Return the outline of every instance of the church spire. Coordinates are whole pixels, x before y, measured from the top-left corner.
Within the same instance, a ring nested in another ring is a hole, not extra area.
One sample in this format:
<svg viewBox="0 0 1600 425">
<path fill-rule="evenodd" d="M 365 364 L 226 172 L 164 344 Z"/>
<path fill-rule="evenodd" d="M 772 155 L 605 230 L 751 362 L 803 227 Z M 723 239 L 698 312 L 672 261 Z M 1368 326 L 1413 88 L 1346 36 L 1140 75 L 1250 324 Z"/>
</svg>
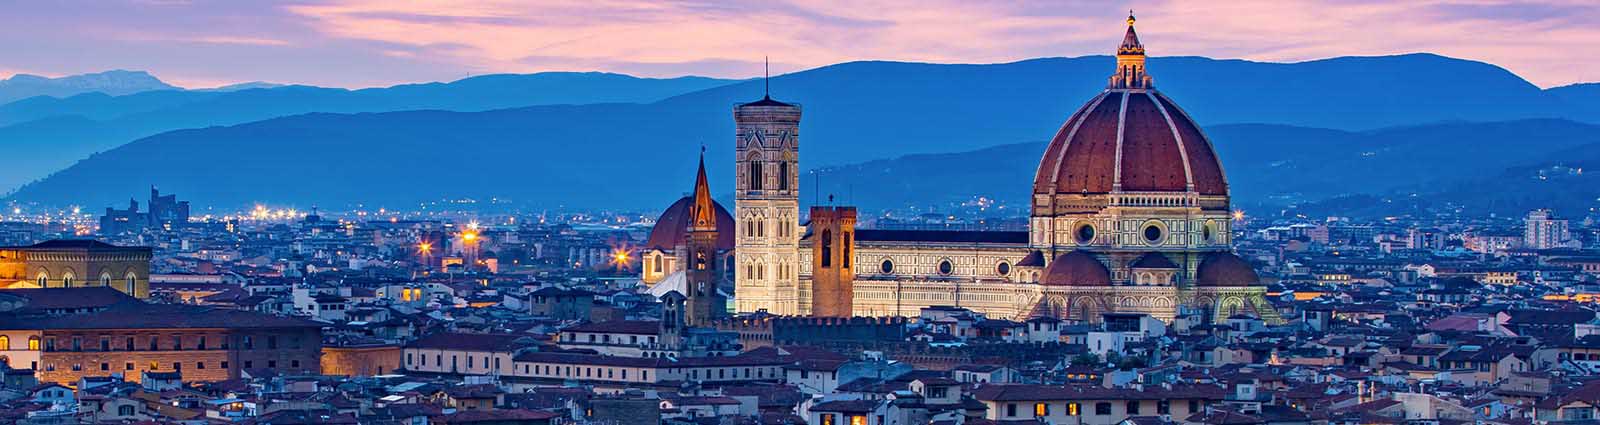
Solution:
<svg viewBox="0 0 1600 425">
<path fill-rule="evenodd" d="M 1116 58 L 1117 62 L 1116 73 L 1110 77 L 1108 89 L 1144 89 L 1153 88 L 1153 80 L 1145 71 L 1145 50 L 1138 38 L 1134 26 L 1136 20 L 1131 9 L 1127 20 L 1128 26 L 1123 39 L 1117 50 Z"/>
<path fill-rule="evenodd" d="M 716 213 L 715 206 L 709 192 L 709 187 L 705 170 L 704 159 L 705 148 L 702 146 L 694 193 L 694 199 L 691 208 L 691 230 L 702 231 L 716 231 Z"/>
</svg>

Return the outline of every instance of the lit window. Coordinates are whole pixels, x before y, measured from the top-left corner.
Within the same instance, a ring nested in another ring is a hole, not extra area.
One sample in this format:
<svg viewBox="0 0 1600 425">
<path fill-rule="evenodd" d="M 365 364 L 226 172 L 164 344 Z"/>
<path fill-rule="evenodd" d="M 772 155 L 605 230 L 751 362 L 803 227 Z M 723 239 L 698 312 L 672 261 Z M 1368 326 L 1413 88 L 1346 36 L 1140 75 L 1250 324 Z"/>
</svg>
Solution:
<svg viewBox="0 0 1600 425">
<path fill-rule="evenodd" d="M 1079 403 L 1068 403 L 1066 406 L 1066 414 L 1070 416 L 1075 416 L 1079 415 Z"/>
<path fill-rule="evenodd" d="M 867 420 L 865 416 L 860 415 L 850 416 L 850 425 L 867 425 Z"/>
<path fill-rule="evenodd" d="M 1050 415 L 1049 409 L 1049 405 L 1046 403 L 1036 403 L 1034 407 L 1034 415 L 1037 417 L 1044 417 Z"/>
</svg>

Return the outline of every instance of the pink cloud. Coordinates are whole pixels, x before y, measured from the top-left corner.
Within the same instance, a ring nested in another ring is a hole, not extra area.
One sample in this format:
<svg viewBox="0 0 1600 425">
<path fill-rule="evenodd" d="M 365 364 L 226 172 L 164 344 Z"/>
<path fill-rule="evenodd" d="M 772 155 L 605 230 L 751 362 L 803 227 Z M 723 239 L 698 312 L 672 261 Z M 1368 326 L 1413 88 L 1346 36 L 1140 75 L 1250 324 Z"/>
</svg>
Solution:
<svg viewBox="0 0 1600 425">
<path fill-rule="evenodd" d="M 610 0 L 584 1 L 490 1 L 396 2 L 373 0 L 338 0 L 327 3 L 287 6 L 289 12 L 309 19 L 311 27 L 333 37 L 390 43 L 417 52 L 417 57 L 465 64 L 480 71 L 514 72 L 601 67 L 624 72 L 694 69 L 680 64 L 720 64 L 694 73 L 743 78 L 759 71 L 754 59 L 769 55 L 790 70 L 852 60 L 873 59 L 939 62 L 998 62 L 1045 56 L 1072 56 L 1107 53 L 1121 34 L 1121 10 L 1094 1 L 1048 5 L 951 1 L 898 2 L 827 1 L 796 3 L 719 3 Z M 1428 51 L 1503 65 L 1541 85 L 1556 85 L 1584 78 L 1578 71 L 1600 59 L 1600 27 L 1586 24 L 1600 18 L 1600 5 L 1555 1 L 1526 6 L 1497 1 L 1347 2 L 1299 0 L 1259 0 L 1204 2 L 1162 0 L 1138 5 L 1145 40 L 1155 55 L 1195 55 L 1275 61 L 1297 61 L 1344 55 L 1378 55 Z"/>
</svg>

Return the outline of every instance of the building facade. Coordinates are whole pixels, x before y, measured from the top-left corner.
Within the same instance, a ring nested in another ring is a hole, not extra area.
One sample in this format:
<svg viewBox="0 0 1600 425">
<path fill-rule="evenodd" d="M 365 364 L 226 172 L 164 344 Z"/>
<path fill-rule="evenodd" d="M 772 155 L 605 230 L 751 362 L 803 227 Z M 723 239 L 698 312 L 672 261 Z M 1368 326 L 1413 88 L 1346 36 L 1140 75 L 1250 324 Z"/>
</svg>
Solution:
<svg viewBox="0 0 1600 425">
<path fill-rule="evenodd" d="M 126 303 L 90 313 L 40 316 L 17 314 L 0 315 L 0 358 L 13 368 L 33 368 L 42 382 L 75 383 L 81 378 L 119 375 L 136 382 L 146 372 L 179 372 L 184 381 L 216 381 L 239 378 L 241 371 L 254 368 L 268 368 L 291 373 L 315 373 L 320 369 L 321 325 L 307 320 L 240 311 L 188 306 Z"/>
<path fill-rule="evenodd" d="M 0 288 L 68 288 L 101 286 L 113 288 L 140 299 L 149 298 L 150 261 L 152 257 L 152 249 L 148 247 L 122 247 L 91 240 L 54 240 L 23 247 L 0 247 Z"/>
<path fill-rule="evenodd" d="M 1538 209 L 1530 212 L 1524 220 L 1525 227 L 1524 232 L 1524 247 L 1531 249 L 1548 249 L 1565 247 L 1570 238 L 1568 221 L 1556 217 L 1550 209 Z"/>
<path fill-rule="evenodd" d="M 737 312 L 834 317 L 865 316 L 915 316 L 926 307 L 961 307 L 993 317 L 1017 320 L 1040 317 L 1096 322 L 1103 313 L 1140 313 L 1168 321 L 1187 314 L 1215 321 L 1241 313 L 1281 322 L 1264 296 L 1266 291 L 1249 262 L 1232 253 L 1232 217 L 1228 185 L 1219 159 L 1198 124 L 1156 87 L 1145 67 L 1145 49 L 1136 35 L 1131 17 L 1106 89 L 1067 118 L 1037 163 L 1027 231 L 974 231 L 857 229 L 855 208 L 821 206 L 810 210 L 809 227 L 802 233 L 796 216 L 799 107 L 769 98 L 736 106 L 736 238 L 735 305 Z"/>
</svg>

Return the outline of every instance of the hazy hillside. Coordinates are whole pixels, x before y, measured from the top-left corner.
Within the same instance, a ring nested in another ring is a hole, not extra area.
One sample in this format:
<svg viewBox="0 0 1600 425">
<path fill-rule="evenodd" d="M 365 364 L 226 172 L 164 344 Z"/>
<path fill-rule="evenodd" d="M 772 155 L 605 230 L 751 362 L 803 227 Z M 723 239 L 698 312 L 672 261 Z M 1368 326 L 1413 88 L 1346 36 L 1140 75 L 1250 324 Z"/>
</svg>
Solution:
<svg viewBox="0 0 1600 425">
<path fill-rule="evenodd" d="M 411 202 L 451 195 L 511 198 L 531 202 L 605 206 L 656 205 L 680 194 L 700 144 L 710 147 L 713 181 L 729 176 L 732 130 L 731 107 L 760 97 L 762 82 L 749 80 L 685 94 L 649 104 L 554 105 L 471 113 L 429 111 L 348 115 L 318 114 L 270 120 L 227 128 L 206 128 L 163 134 L 96 155 L 17 193 L 16 199 L 91 206 L 116 201 L 153 183 L 205 204 L 235 205 L 258 201 L 334 204 L 353 202 Z M 1404 124 L 1517 119 L 1566 114 L 1565 102 L 1494 66 L 1430 55 L 1342 58 L 1294 64 L 1271 64 L 1186 57 L 1152 59 L 1150 67 L 1159 86 L 1214 132 L 1238 194 L 1253 198 L 1294 200 L 1382 185 L 1415 183 L 1413 176 L 1454 176 L 1451 166 L 1473 173 L 1480 157 L 1495 164 L 1586 142 L 1568 131 L 1578 124 L 1558 121 L 1531 121 L 1475 127 L 1439 123 L 1354 134 L 1349 131 Z M 947 65 L 877 62 L 848 63 L 774 77 L 773 96 L 805 106 L 801 154 L 806 168 L 853 164 L 911 154 L 965 152 L 992 146 L 1048 139 L 1073 110 L 1100 89 L 1112 59 L 1104 56 L 984 65 Z M 288 113 L 301 100 L 329 89 L 287 87 L 248 91 L 256 102 L 187 104 L 174 108 L 189 123 L 223 119 L 237 109 L 263 115 Z M 165 110 L 126 115 L 105 126 L 59 123 L 49 128 L 0 128 L 0 140 L 15 140 L 6 131 L 21 131 L 60 145 L 62 132 L 94 133 L 89 139 L 106 143 L 164 120 Z M 1004 180 L 972 178 L 984 191 L 1027 190 L 1024 182 L 1038 162 L 1036 153 L 932 168 L 952 174 L 964 168 L 1012 173 Z M 912 202 L 938 202 L 938 197 L 984 193 L 939 186 L 913 193 Z M 1396 89 L 1417 73 L 1439 76 L 1426 85 Z M 857 200 L 867 200 L 865 186 L 894 180 L 876 179 L 853 188 Z M 942 177 L 925 173 L 910 178 L 934 181 Z M 1273 124 L 1234 127 L 1228 123 Z"/>
<path fill-rule="evenodd" d="M 115 70 L 98 73 L 52 78 L 26 74 L 18 74 L 6 79 L 0 79 L 0 104 L 37 96 L 65 97 L 85 93 L 102 93 L 112 95 L 121 95 L 153 90 L 166 90 L 177 89 L 142 71 Z"/>
<path fill-rule="evenodd" d="M 730 81 L 689 76 L 671 79 L 648 79 L 608 73 L 545 73 L 521 75 L 487 75 L 446 83 L 413 84 L 384 88 L 353 90 L 299 86 L 222 91 L 150 91 L 122 96 L 89 93 L 66 98 L 36 97 L 0 106 L 0 147 L 17 152 L 29 152 L 29 161 L 12 164 L 0 173 L 0 193 L 63 168 L 92 153 L 115 147 L 132 140 L 170 130 L 236 124 L 310 112 L 378 112 L 425 109 L 477 111 L 532 105 L 631 102 L 653 102 L 669 96 L 725 84 Z"/>
</svg>

